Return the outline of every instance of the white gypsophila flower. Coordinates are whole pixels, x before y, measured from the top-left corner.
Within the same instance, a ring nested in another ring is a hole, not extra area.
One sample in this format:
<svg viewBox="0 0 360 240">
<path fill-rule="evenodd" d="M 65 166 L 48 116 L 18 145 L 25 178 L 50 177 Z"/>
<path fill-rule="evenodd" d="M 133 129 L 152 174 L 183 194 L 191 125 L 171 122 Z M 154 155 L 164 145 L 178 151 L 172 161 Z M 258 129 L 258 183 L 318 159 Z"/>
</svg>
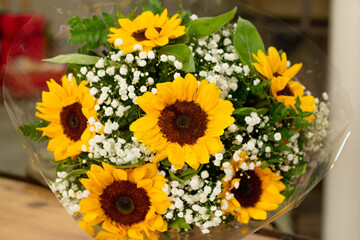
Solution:
<svg viewBox="0 0 360 240">
<path fill-rule="evenodd" d="M 150 50 L 152 51 L 149 51 L 147 55 L 148 59 L 154 59 L 155 58 L 155 54 L 154 51 Z"/>
<path fill-rule="evenodd" d="M 169 55 L 167 56 L 169 61 L 173 62 L 177 61 L 176 60 L 175 56 L 171 55 Z"/>
<path fill-rule="evenodd" d="M 111 67 L 110 67 L 106 69 L 106 73 L 110 76 L 113 76 L 115 73 L 115 67 L 113 66 Z"/>
<path fill-rule="evenodd" d="M 134 51 L 141 51 L 142 50 L 142 46 L 139 44 L 135 44 L 133 48 Z"/>
<path fill-rule="evenodd" d="M 278 133 L 278 132 L 274 134 L 274 137 L 275 141 L 280 141 L 281 139 L 281 133 Z"/>
<path fill-rule="evenodd" d="M 145 60 L 141 60 L 138 65 L 141 67 L 142 67 L 146 66 L 147 62 Z"/>
<path fill-rule="evenodd" d="M 98 69 L 97 74 L 99 77 L 104 77 L 106 73 L 105 72 L 104 70 L 99 70 Z"/>
<path fill-rule="evenodd" d="M 139 53 L 140 60 L 141 59 L 146 59 L 147 57 L 147 53 L 142 51 Z"/>
<path fill-rule="evenodd" d="M 145 86 L 141 86 L 140 88 L 140 92 L 144 93 L 145 92 L 147 91 L 147 87 Z"/>
<path fill-rule="evenodd" d="M 184 65 L 180 62 L 176 60 L 174 63 L 175 68 L 177 69 L 181 69 L 183 66 Z"/>
<path fill-rule="evenodd" d="M 95 65 L 96 68 L 104 68 L 104 64 L 105 62 L 103 58 L 100 58 Z"/>
<path fill-rule="evenodd" d="M 154 83 L 154 79 L 152 77 L 149 77 L 148 79 L 147 77 L 147 81 L 149 85 L 153 85 Z"/>
<path fill-rule="evenodd" d="M 80 71 L 82 75 L 86 75 L 87 71 L 87 68 L 86 67 L 82 67 L 81 66 Z"/>
<path fill-rule="evenodd" d="M 261 80 L 257 78 L 257 80 L 256 78 L 253 82 L 254 87 L 255 86 L 259 85 L 260 81 Z"/>
<path fill-rule="evenodd" d="M 125 60 L 127 63 L 132 63 L 134 59 L 134 56 L 130 53 L 126 55 Z"/>
<path fill-rule="evenodd" d="M 176 78 L 181 76 L 181 74 L 177 72 L 174 74 L 174 79 L 176 79 Z"/>
<path fill-rule="evenodd" d="M 196 14 L 192 14 L 190 17 L 190 21 L 191 19 L 192 21 L 198 19 L 198 16 Z"/>
<path fill-rule="evenodd" d="M 168 57 L 166 55 L 162 54 L 160 57 L 160 60 L 163 62 L 167 62 L 168 61 Z"/>
<path fill-rule="evenodd" d="M 115 45 L 117 46 L 121 46 L 123 44 L 123 40 L 119 38 L 118 37 L 115 41 Z"/>
<path fill-rule="evenodd" d="M 122 65 L 120 68 L 120 71 L 119 71 L 121 75 L 126 75 L 128 71 L 128 69 L 126 65 Z"/>
<path fill-rule="evenodd" d="M 250 71 L 250 69 L 248 65 L 244 65 L 246 66 L 243 66 L 244 75 L 246 76 L 249 75 Z"/>
</svg>

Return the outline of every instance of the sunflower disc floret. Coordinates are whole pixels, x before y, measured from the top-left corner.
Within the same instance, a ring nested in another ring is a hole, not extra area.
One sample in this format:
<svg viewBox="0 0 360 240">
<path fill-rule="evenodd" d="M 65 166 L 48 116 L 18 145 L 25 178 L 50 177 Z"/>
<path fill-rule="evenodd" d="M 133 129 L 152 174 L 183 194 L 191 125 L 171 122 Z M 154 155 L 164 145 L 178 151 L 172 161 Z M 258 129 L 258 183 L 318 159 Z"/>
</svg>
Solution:
<svg viewBox="0 0 360 240">
<path fill-rule="evenodd" d="M 224 132 L 224 129 L 233 123 L 234 119 L 231 115 L 234 109 L 231 102 L 219 98 L 221 91 L 215 87 L 214 83 L 209 84 L 207 80 L 201 81 L 199 85 L 193 74 L 187 74 L 184 78 L 178 77 L 172 82 L 161 83 L 156 85 L 158 90 L 156 95 L 148 91 L 136 101 L 145 112 L 147 114 L 133 123 L 130 128 L 137 140 L 144 143 L 148 146 L 150 151 L 158 152 L 152 161 L 158 162 L 167 158 L 177 169 L 181 169 L 185 163 L 195 169 L 201 164 L 205 164 L 209 162 L 209 154 L 215 154 L 223 150 L 223 146 L 220 137 Z"/>
<path fill-rule="evenodd" d="M 181 22 L 181 18 L 178 18 L 178 14 L 173 15 L 170 19 L 167 15 L 167 8 L 160 14 L 155 15 L 149 11 L 144 12 L 132 21 L 127 18 L 118 19 L 121 28 L 110 28 L 111 34 L 107 35 L 111 38 L 107 40 L 115 45 L 113 46 L 122 50 L 126 53 L 135 51 L 134 46 L 136 45 L 140 45 L 143 51 L 148 52 L 153 48 L 157 46 L 163 46 L 169 43 L 169 39 L 176 38 L 185 34 L 185 26 L 180 26 Z"/>
<path fill-rule="evenodd" d="M 95 136 L 95 134 L 101 132 L 101 128 L 96 128 L 89 123 L 89 119 L 93 119 L 92 123 L 97 122 L 97 113 L 94 107 L 97 101 L 89 92 L 89 90 L 86 86 L 87 82 L 83 81 L 78 85 L 74 77 L 68 79 L 65 75 L 62 79 L 62 87 L 52 79 L 46 83 L 49 88 L 49 92 L 42 92 L 42 102 L 37 103 L 37 108 L 36 116 L 44 120 L 50 122 L 48 126 L 37 129 L 42 131 L 44 136 L 46 136 L 50 138 L 47 149 L 54 152 L 55 161 L 63 160 L 69 157 L 74 157 L 82 152 L 87 152 L 89 148 L 89 140 Z"/>
<path fill-rule="evenodd" d="M 230 161 L 228 172 L 232 172 L 232 178 L 229 179 L 223 178 L 223 192 L 217 197 L 221 198 L 222 209 L 225 213 L 229 213 L 235 216 L 237 220 L 241 223 L 247 224 L 250 219 L 261 220 L 267 219 L 267 211 L 276 210 L 285 198 L 280 192 L 285 189 L 285 185 L 280 181 L 282 177 L 275 174 L 268 168 L 262 169 L 261 165 L 251 170 L 243 170 L 240 168 L 241 164 L 245 162 L 247 158 L 247 154 L 246 151 L 242 151 L 239 155 L 239 162 L 232 159 Z"/>
<path fill-rule="evenodd" d="M 102 167 L 93 164 L 87 174 L 88 178 L 84 178 L 80 180 L 83 185 L 90 193 L 88 197 L 81 200 L 79 212 L 84 213 L 83 221 L 82 225 L 93 226 L 100 224 L 105 231 L 100 232 L 95 239 L 106 239 L 113 237 L 136 239 L 143 239 L 145 235 L 150 239 L 158 239 L 156 232 L 163 232 L 167 230 L 167 222 L 163 220 L 161 216 L 167 209 L 171 205 L 167 195 L 162 189 L 167 180 L 164 177 L 157 174 L 157 167 L 153 164 L 146 164 L 140 167 L 125 170 L 116 168 L 103 162 Z"/>
</svg>

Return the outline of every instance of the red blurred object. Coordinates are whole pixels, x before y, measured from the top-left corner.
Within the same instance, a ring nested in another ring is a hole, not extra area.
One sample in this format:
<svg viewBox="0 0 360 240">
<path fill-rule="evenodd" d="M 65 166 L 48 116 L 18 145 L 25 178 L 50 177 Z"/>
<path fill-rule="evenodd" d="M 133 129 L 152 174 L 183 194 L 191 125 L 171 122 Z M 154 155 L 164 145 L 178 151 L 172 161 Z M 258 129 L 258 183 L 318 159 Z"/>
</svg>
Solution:
<svg viewBox="0 0 360 240">
<path fill-rule="evenodd" d="M 13 59 L 16 55 L 24 55 L 24 54 L 34 60 L 40 61 L 44 57 L 45 49 L 45 36 L 44 32 L 45 26 L 45 21 L 43 15 L 33 14 L 28 14 L 16 16 L 11 14 L 4 14 L 0 16 L 1 52 L 1 65 L 7 65 L 7 57 L 10 52 Z M 21 38 L 27 38 L 27 44 L 31 46 L 32 50 L 28 52 L 24 52 L 21 46 L 12 46 L 12 45 L 16 37 L 21 31 Z M 12 47 L 11 52 L 10 51 L 11 46 Z"/>
<path fill-rule="evenodd" d="M 0 80 L 0 90 L 2 87 L 3 79 L 6 66 L 10 65 L 20 57 L 26 57 L 35 62 L 41 61 L 45 55 L 45 35 L 44 31 L 45 27 L 45 20 L 42 15 L 34 14 L 12 15 L 14 14 L 2 14 L 0 17 L 0 44 L 1 48 L 0 57 L 0 65 L 1 69 Z M 28 80 L 35 81 L 33 85 L 36 86 L 40 80 L 43 73 L 28 72 L 29 77 Z M 15 45 L 14 42 L 19 33 L 21 33 L 21 38 L 26 39 L 26 44 L 29 46 L 19 45 Z M 25 94 L 25 89 L 18 85 L 19 89 Z"/>
</svg>

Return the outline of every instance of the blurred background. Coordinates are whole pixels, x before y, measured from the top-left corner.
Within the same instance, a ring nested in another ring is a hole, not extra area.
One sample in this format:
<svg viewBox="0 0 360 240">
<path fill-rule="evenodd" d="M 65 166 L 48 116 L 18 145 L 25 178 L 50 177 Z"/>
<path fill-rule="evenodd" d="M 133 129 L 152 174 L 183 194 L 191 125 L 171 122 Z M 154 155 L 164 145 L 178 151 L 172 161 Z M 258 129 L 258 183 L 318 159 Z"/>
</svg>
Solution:
<svg viewBox="0 0 360 240">
<path fill-rule="evenodd" d="M 251 20 L 259 29 L 267 44 L 272 44 L 285 50 L 290 55 L 288 59 L 293 59 L 300 55 L 305 56 L 302 61 L 311 61 L 311 53 L 307 47 L 309 40 L 319 47 L 325 54 L 330 56 L 332 65 L 319 67 L 318 72 L 324 75 L 323 81 L 318 83 L 322 90 L 336 91 L 336 86 L 332 84 L 339 81 L 337 76 L 341 76 L 342 85 L 346 88 L 353 110 L 352 134 L 339 161 L 334 169 L 305 199 L 301 205 L 275 222 L 275 227 L 284 232 L 300 234 L 318 239 L 337 240 L 343 237 L 350 240 L 360 240 L 360 222 L 357 218 L 360 214 L 360 176 L 357 172 L 360 167 L 360 161 L 356 151 L 360 141 L 360 128 L 356 124 L 360 119 L 360 96 L 359 92 L 360 62 L 360 2 L 356 0 L 246 0 L 242 1 L 218 0 L 183 0 L 184 8 L 192 9 L 200 16 L 216 15 L 231 9 L 235 5 L 244 3 L 263 14 L 255 15 L 251 14 L 244 8 L 238 7 L 238 15 Z M 53 1 L 35 0 L 0 0 L 0 89 L 2 85 L 3 77 L 7 66 L 7 77 L 15 82 L 19 76 L 17 72 L 12 70 L 21 68 L 22 74 L 26 75 L 31 84 L 31 88 L 24 87 L 14 84 L 14 88 L 18 93 L 17 97 L 25 99 L 35 91 L 39 91 L 45 87 L 46 76 L 51 72 L 55 79 L 60 77 L 65 69 L 45 64 L 39 65 L 39 61 L 44 58 L 55 55 L 59 38 L 65 42 L 67 36 L 66 25 L 62 25 L 63 15 L 44 11 L 44 3 L 51 5 Z M 3 101 L 0 102 L 0 176 L 7 176 L 25 179 L 31 178 L 41 183 L 41 178 L 37 173 L 18 137 L 4 106 Z M 19 32 L 31 18 L 31 24 L 26 24 L 27 44 L 31 47 L 31 51 L 19 54 L 11 46 Z M 175 12 L 178 7 L 178 0 L 167 0 L 163 2 L 170 12 Z M 126 12 L 138 5 L 140 1 L 119 1 Z M 65 28 L 53 30 L 54 26 L 61 26 Z M 91 1 L 82 0 L 78 3 L 85 4 Z M 284 28 L 284 22 L 291 27 Z M 74 12 L 63 13 L 71 16 Z M 334 69 L 340 74 L 333 74 Z M 12 57 L 7 58 L 9 51 Z M 58 36 L 53 33 L 57 32 Z"/>
</svg>

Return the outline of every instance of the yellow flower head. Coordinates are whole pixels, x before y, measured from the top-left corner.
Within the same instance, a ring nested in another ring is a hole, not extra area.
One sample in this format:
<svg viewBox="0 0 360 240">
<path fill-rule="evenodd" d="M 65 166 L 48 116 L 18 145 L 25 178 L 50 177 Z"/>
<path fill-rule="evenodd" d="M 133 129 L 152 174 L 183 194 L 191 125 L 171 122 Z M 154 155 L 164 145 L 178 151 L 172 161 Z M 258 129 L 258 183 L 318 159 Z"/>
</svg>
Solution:
<svg viewBox="0 0 360 240">
<path fill-rule="evenodd" d="M 300 70 L 302 66 L 302 63 L 295 64 L 289 68 L 287 68 L 287 57 L 285 51 L 280 55 L 274 46 L 269 48 L 268 57 L 260 49 L 257 55 L 253 54 L 253 56 L 257 62 L 253 64 L 257 71 L 263 76 L 267 79 L 272 79 L 270 83 L 271 91 L 274 98 L 279 102 L 283 101 L 287 109 L 291 106 L 295 108 L 296 98 L 299 97 L 301 102 L 300 108 L 304 111 L 312 112 L 316 109 L 315 102 L 315 98 L 312 96 L 304 96 L 304 92 L 303 85 L 296 81 L 291 80 Z M 303 119 L 305 119 L 310 122 L 315 118 L 314 114 L 310 116 Z"/>
<path fill-rule="evenodd" d="M 317 107 L 314 105 L 316 104 L 314 96 L 304 96 L 304 89 L 302 84 L 296 81 L 280 78 L 276 78 L 272 80 L 271 89 L 273 97 L 279 102 L 284 102 L 285 107 L 288 108 L 291 106 L 295 109 L 296 100 L 298 96 L 301 102 L 300 107 L 302 111 L 313 112 Z M 315 115 L 310 116 L 305 118 L 304 119 L 310 122 L 315 119 Z"/>
<path fill-rule="evenodd" d="M 150 148 L 148 150 L 158 152 L 152 161 L 158 162 L 166 158 L 178 169 L 182 168 L 185 162 L 194 169 L 198 168 L 200 164 L 205 164 L 209 162 L 209 154 L 215 154 L 222 151 L 223 147 L 219 137 L 223 134 L 225 128 L 232 124 L 235 120 L 231 116 L 234 109 L 231 102 L 219 98 L 221 91 L 215 87 L 214 83 L 209 84 L 207 80 L 201 81 L 199 85 L 193 74 L 187 74 L 184 78 L 178 77 L 172 82 L 161 83 L 156 85 L 158 90 L 156 95 L 150 92 L 146 92 L 143 96 L 137 98 L 137 102 L 141 108 L 145 111 L 146 115 L 133 123 L 130 128 L 137 140 L 144 143 Z"/>
<path fill-rule="evenodd" d="M 89 147 L 89 140 L 95 136 L 96 131 L 90 131 L 91 125 L 87 122 L 91 117 L 94 121 L 97 121 L 97 113 L 94 107 L 97 101 L 90 93 L 88 88 L 86 87 L 87 81 L 82 81 L 78 86 L 74 76 L 70 81 L 65 75 L 62 79 L 62 87 L 52 79 L 46 83 L 49 88 L 49 92 L 42 92 L 42 102 L 37 103 L 37 108 L 36 116 L 51 123 L 46 127 L 37 129 L 43 131 L 43 136 L 47 136 L 50 138 L 47 150 L 54 152 L 54 157 L 56 161 L 65 159 L 68 157 L 73 157 L 84 151 L 88 151 Z M 101 128 L 96 130 L 100 132 Z"/>
<path fill-rule="evenodd" d="M 144 239 L 144 234 L 150 239 L 158 239 L 156 232 L 163 232 L 167 230 L 167 222 L 163 220 L 161 216 L 168 208 L 171 204 L 166 193 L 162 189 L 167 180 L 162 176 L 157 174 L 158 170 L 155 164 L 146 164 L 140 167 L 125 170 L 116 168 L 103 162 L 103 167 L 93 164 L 87 173 L 88 179 L 84 178 L 80 180 L 86 189 L 90 192 L 89 197 L 82 199 L 79 204 L 80 208 L 79 212 L 84 214 L 82 221 L 87 224 L 93 226 L 102 223 L 102 228 L 107 231 L 102 231 L 97 235 L 96 239 L 126 239 L 126 237 L 133 239 Z"/>
<path fill-rule="evenodd" d="M 278 51 L 273 47 L 269 48 L 268 56 L 263 52 L 259 49 L 257 55 L 253 54 L 253 56 L 257 62 L 252 64 L 259 73 L 267 79 L 281 78 L 292 79 L 300 70 L 302 66 L 302 63 L 295 64 L 289 68 L 287 68 L 287 56 L 285 52 L 280 55 Z"/>
<path fill-rule="evenodd" d="M 240 160 L 238 161 L 231 159 L 230 164 L 230 168 L 233 172 L 233 177 L 230 179 L 223 178 L 223 192 L 218 197 L 222 199 L 221 203 L 223 211 L 234 215 L 240 223 L 247 224 L 251 218 L 257 220 L 265 220 L 267 217 L 267 211 L 276 210 L 285 198 L 280 192 L 285 189 L 285 185 L 280 181 L 282 177 L 275 174 L 268 168 L 262 169 L 261 166 L 256 167 L 252 170 L 247 170 L 245 171 L 240 168 L 240 165 L 245 162 L 248 157 L 246 151 L 243 151 L 238 155 Z M 228 196 L 232 196 L 230 200 Z"/>
<path fill-rule="evenodd" d="M 167 9 L 165 9 L 161 15 L 155 15 L 150 11 L 144 12 L 132 21 L 127 18 L 118 19 L 121 28 L 110 28 L 111 34 L 107 35 L 110 37 L 108 41 L 114 44 L 114 47 L 122 50 L 126 53 L 133 52 L 135 44 L 141 45 L 143 51 L 149 52 L 153 48 L 157 46 L 163 46 L 169 43 L 169 39 L 176 38 L 185 34 L 185 26 L 180 26 L 182 18 L 177 18 L 178 14 L 173 15 L 169 20 L 167 13 Z"/>
</svg>

